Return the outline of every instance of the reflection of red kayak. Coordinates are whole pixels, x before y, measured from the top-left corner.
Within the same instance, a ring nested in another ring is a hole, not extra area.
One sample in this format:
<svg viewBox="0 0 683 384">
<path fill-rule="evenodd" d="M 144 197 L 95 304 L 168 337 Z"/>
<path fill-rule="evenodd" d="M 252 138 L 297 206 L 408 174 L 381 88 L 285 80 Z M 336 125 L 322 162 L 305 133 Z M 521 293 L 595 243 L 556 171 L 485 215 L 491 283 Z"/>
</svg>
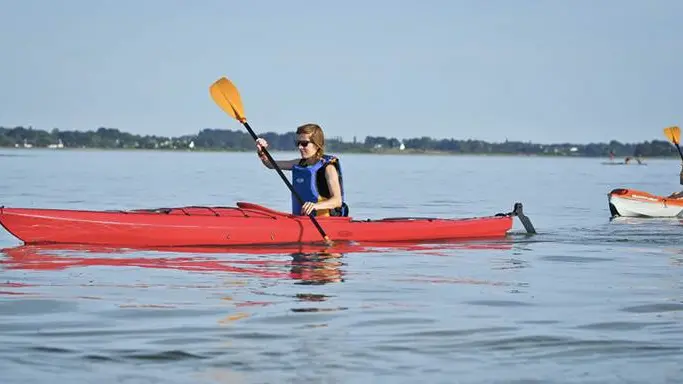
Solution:
<svg viewBox="0 0 683 384">
<path fill-rule="evenodd" d="M 0 222 L 10 233 L 27 244 L 60 243 L 111 245 L 136 247 L 157 246 L 225 246 L 255 244 L 311 243 L 321 241 L 321 236 L 308 217 L 296 216 L 250 203 L 238 203 L 236 207 L 196 207 L 145 209 L 125 211 L 103 211 L 13 208 L 0 208 Z M 374 220 L 357 220 L 347 217 L 322 217 L 317 220 L 333 241 L 367 242 L 416 241 L 489 238 L 503 237 L 512 226 L 513 216 L 519 216 L 526 228 L 533 227 L 521 211 L 521 204 L 517 203 L 513 212 L 485 217 L 455 219 L 435 218 L 389 218 Z"/>
<path fill-rule="evenodd" d="M 172 248 L 160 247 L 140 249 L 128 249 L 104 246 L 51 244 L 35 245 L 26 245 L 0 250 L 0 268 L 30 270 L 60 270 L 71 268 L 96 266 L 165 269 L 199 272 L 227 272 L 236 274 L 269 278 L 292 279 L 320 283 L 335 281 L 341 278 L 340 259 L 343 254 L 368 252 L 377 253 L 402 251 L 434 253 L 445 249 L 484 250 L 492 249 L 501 250 L 512 249 L 512 244 L 505 242 L 492 242 L 490 243 L 452 243 L 430 244 L 383 243 L 382 245 L 364 246 L 348 243 L 339 243 L 331 247 L 311 245 L 271 246 L 203 247 L 188 247 Z M 279 256 L 287 255 L 292 259 L 283 259 Z"/>
<path fill-rule="evenodd" d="M 165 253 L 163 249 L 142 250 L 109 248 L 99 246 L 75 245 L 68 246 L 52 244 L 50 245 L 27 245 L 1 250 L 0 267 L 7 269 L 36 270 L 61 270 L 69 268 L 90 267 L 129 267 L 159 269 L 169 269 L 194 272 L 218 272 L 263 278 L 292 279 L 305 281 L 314 280 L 318 282 L 331 282 L 342 278 L 337 263 L 328 262 L 322 256 L 338 259 L 341 254 L 311 253 L 297 253 L 294 248 L 280 252 L 272 252 L 272 254 L 289 254 L 290 260 L 279 258 L 249 258 L 248 252 L 242 252 L 242 257 L 221 258 L 221 254 L 238 252 L 227 249 L 209 248 L 181 248 L 183 253 Z M 260 250 L 254 249 L 254 253 L 269 252 L 265 249 Z M 158 251 L 159 255 L 150 255 L 150 251 Z M 309 251 L 314 251 L 319 249 L 310 248 Z"/>
<path fill-rule="evenodd" d="M 257 260 L 242 261 L 232 259 L 227 262 L 213 258 L 198 255 L 175 257 L 144 257 L 139 254 L 134 254 L 129 250 L 121 250 L 101 248 L 68 248 L 62 249 L 52 246 L 41 245 L 37 246 L 23 246 L 3 249 L 2 253 L 7 256 L 7 260 L 0 260 L 6 269 L 57 270 L 75 267 L 102 266 L 120 266 L 165 269 L 173 269 L 191 271 L 212 271 L 235 272 L 247 274 L 254 274 L 264 277 L 282 277 L 281 273 L 269 274 L 267 269 L 257 267 L 266 267 L 279 264 L 265 260 L 261 261 Z"/>
<path fill-rule="evenodd" d="M 180 269 L 214 270 L 210 266 L 218 266 L 217 271 L 222 270 L 222 264 L 202 263 L 207 260 L 214 261 L 223 256 L 229 256 L 230 264 L 251 265 L 274 264 L 260 259 L 243 260 L 235 259 L 235 256 L 268 256 L 285 255 L 294 256 L 311 255 L 315 256 L 326 255 L 337 255 L 353 253 L 382 253 L 403 251 L 436 254 L 440 251 L 453 250 L 508 250 L 512 248 L 512 242 L 491 242 L 441 242 L 437 244 L 423 243 L 390 242 L 374 243 L 363 245 L 351 243 L 337 243 L 331 246 L 309 244 L 220 247 L 164 247 L 124 248 L 96 245 L 58 244 L 24 245 L 0 250 L 0 256 L 3 254 L 10 258 L 3 263 L 8 267 L 16 266 L 29 267 L 26 269 L 59 269 L 79 265 L 138 266 L 154 268 L 158 266 L 166 267 L 169 262 Z M 154 257 L 147 257 L 154 253 Z"/>
</svg>

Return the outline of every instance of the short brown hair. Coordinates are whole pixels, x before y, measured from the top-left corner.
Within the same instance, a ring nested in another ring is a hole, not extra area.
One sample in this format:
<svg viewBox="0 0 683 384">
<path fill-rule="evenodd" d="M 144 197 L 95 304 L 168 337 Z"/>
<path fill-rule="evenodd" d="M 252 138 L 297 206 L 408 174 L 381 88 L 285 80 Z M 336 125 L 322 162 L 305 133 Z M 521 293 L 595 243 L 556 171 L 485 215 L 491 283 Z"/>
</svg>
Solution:
<svg viewBox="0 0 683 384">
<path fill-rule="evenodd" d="M 310 123 L 299 126 L 296 131 L 296 134 L 306 134 L 310 135 L 310 141 L 315 144 L 318 148 L 316 155 L 319 159 L 324 154 L 325 142 L 324 134 L 322 129 L 318 124 Z"/>
</svg>

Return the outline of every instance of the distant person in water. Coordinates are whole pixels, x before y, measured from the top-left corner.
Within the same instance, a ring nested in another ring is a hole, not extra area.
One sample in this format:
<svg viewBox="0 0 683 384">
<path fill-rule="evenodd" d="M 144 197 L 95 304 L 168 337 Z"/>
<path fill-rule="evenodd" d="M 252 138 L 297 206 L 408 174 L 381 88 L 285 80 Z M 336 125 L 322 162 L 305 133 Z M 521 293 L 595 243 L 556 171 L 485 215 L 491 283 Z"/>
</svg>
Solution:
<svg viewBox="0 0 683 384">
<path fill-rule="evenodd" d="M 615 156 L 615 153 L 611 150 L 610 149 L 609 154 L 610 161 L 613 161 Z"/>
<path fill-rule="evenodd" d="M 642 158 L 638 155 L 636 155 L 635 158 L 638 164 L 642 164 Z M 627 156 L 624 161 L 625 164 L 629 164 L 633 157 Z"/>
<path fill-rule="evenodd" d="M 292 214 L 299 215 L 309 215 L 314 211 L 316 216 L 348 216 L 348 207 L 344 200 L 344 191 L 341 165 L 337 157 L 325 154 L 325 140 L 322 128 L 316 124 L 305 124 L 297 128 L 295 146 L 299 151 L 302 158 L 275 162 L 280 169 L 292 171 L 292 185 L 299 196 L 305 201 L 303 205 L 292 193 Z M 264 138 L 256 139 L 257 153 L 265 166 L 272 169 L 272 165 L 263 151 L 269 145 Z"/>
</svg>

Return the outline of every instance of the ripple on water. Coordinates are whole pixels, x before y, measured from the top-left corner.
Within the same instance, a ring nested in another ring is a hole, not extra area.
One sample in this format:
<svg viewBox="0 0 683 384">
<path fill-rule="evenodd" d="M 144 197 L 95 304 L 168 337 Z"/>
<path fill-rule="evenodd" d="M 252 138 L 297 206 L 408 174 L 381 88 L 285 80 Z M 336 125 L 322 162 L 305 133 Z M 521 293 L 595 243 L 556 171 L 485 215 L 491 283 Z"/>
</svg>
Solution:
<svg viewBox="0 0 683 384">
<path fill-rule="evenodd" d="M 544 256 L 540 257 L 541 260 L 558 262 L 571 263 L 593 263 L 614 261 L 614 258 L 591 257 L 583 256 L 576 256 L 559 255 L 555 256 Z"/>
<path fill-rule="evenodd" d="M 410 338 L 446 338 L 468 336 L 472 336 L 484 334 L 499 333 L 510 332 L 518 330 L 518 327 L 488 327 L 482 328 L 460 329 L 441 329 L 424 331 L 403 333 L 396 336 Z"/>
<path fill-rule="evenodd" d="M 61 313 L 72 312 L 76 312 L 78 308 L 78 304 L 74 302 L 69 302 L 60 300 L 46 299 L 31 299 L 23 298 L 19 300 L 0 301 L 0 315 L 7 316 L 20 316 L 37 315 Z"/>
<path fill-rule="evenodd" d="M 515 307 L 534 306 L 534 304 L 519 301 L 509 300 L 476 300 L 472 301 L 466 301 L 467 304 L 483 306 L 500 307 Z"/>
<path fill-rule="evenodd" d="M 616 331 L 627 331 L 640 330 L 647 327 L 667 323 L 657 323 L 635 322 L 628 322 L 625 321 L 621 322 L 605 322 L 588 324 L 584 325 L 580 325 L 575 328 L 580 329 L 595 330 Z"/>
<path fill-rule="evenodd" d="M 649 304 L 633 306 L 622 308 L 622 311 L 632 313 L 653 313 L 664 312 L 683 311 L 683 304 L 679 303 L 660 303 L 658 304 Z"/>
<path fill-rule="evenodd" d="M 362 327 L 389 326 L 410 326 L 427 325 L 435 323 L 435 320 L 431 318 L 419 318 L 409 317 L 403 316 L 399 317 L 395 316 L 373 316 L 373 319 L 367 320 L 357 321 L 353 323 L 353 327 Z"/>
<path fill-rule="evenodd" d="M 464 343 L 461 347 L 485 349 L 496 351 L 514 351 L 514 355 L 510 355 L 510 358 L 570 358 L 574 361 L 578 359 L 594 359 L 597 354 L 604 358 L 624 356 L 632 357 L 639 356 L 668 356 L 683 351 L 683 346 L 677 344 L 669 345 L 662 343 L 613 339 L 581 339 L 577 338 L 537 335 L 519 337 L 501 338 L 493 340 L 475 341 Z"/>
</svg>

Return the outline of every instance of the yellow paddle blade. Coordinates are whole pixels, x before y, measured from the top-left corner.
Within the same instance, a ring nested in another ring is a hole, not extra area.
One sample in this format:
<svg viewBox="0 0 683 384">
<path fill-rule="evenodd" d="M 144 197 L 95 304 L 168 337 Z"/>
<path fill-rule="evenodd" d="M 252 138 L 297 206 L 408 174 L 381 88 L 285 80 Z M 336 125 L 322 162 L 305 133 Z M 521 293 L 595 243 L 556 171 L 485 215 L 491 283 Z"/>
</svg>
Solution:
<svg viewBox="0 0 683 384">
<path fill-rule="evenodd" d="M 247 121 L 239 92 L 235 85 L 231 81 L 224 77 L 223 77 L 214 82 L 210 87 L 210 93 L 213 100 L 221 109 L 234 118 L 243 123 Z"/>
<path fill-rule="evenodd" d="M 671 141 L 675 144 L 679 144 L 680 142 L 680 128 L 677 126 L 670 126 L 672 127 L 665 128 L 664 131 L 665 136 Z"/>
</svg>

